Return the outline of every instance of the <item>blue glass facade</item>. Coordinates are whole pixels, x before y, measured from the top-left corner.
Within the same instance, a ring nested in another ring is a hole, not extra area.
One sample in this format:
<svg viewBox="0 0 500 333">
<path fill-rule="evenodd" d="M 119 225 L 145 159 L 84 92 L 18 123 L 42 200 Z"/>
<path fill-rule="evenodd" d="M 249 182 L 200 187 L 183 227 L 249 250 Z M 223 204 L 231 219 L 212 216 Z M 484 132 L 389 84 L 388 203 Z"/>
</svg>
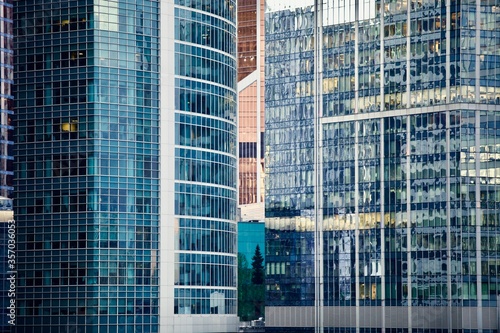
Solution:
<svg viewBox="0 0 500 333">
<path fill-rule="evenodd" d="M 64 1 L 18 1 L 15 8 L 17 104 L 16 184 L 17 190 L 15 211 L 18 217 L 18 332 L 158 332 L 158 277 L 157 262 L 159 215 L 158 133 L 159 105 L 159 31 L 157 19 L 160 4 L 156 1 L 122 1 L 118 2 Z"/>
<path fill-rule="evenodd" d="M 498 266 L 500 243 L 498 134 L 500 103 L 500 56 L 498 52 L 500 19 L 497 3 L 469 1 L 396 1 L 348 2 L 337 4 L 306 4 L 298 9 L 276 0 L 269 3 L 266 19 L 266 147 L 266 249 L 267 289 L 266 330 L 280 332 L 324 331 L 332 332 L 492 332 L 497 329 Z"/>
<path fill-rule="evenodd" d="M 175 325 L 194 315 L 213 314 L 214 320 L 204 320 L 205 326 L 193 324 L 198 329 L 223 332 L 222 318 L 236 318 L 236 229 L 235 225 L 236 185 L 236 140 L 234 6 L 227 2 L 201 8 L 199 3 L 187 4 L 153 1 L 17 1 L 15 6 L 17 139 L 16 144 L 16 212 L 18 219 L 18 332 L 164 332 L 182 330 Z M 161 20 L 170 10 L 175 20 Z M 168 63 L 171 59 L 173 65 L 170 77 Z M 175 138 L 171 143 L 164 140 L 170 135 Z"/>
</svg>

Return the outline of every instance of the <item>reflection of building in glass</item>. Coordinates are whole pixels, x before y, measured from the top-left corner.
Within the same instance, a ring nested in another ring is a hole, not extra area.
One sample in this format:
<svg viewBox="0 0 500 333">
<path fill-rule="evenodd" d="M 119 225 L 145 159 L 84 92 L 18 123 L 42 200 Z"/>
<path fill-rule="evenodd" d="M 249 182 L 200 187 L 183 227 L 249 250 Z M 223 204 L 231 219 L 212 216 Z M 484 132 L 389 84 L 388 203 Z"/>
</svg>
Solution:
<svg viewBox="0 0 500 333">
<path fill-rule="evenodd" d="M 236 6 L 233 0 L 210 3 L 189 0 L 47 1 L 16 1 L 16 108 L 17 112 L 16 179 L 19 252 L 18 330 L 24 332 L 221 332 L 236 331 L 236 263 L 237 157 L 236 107 L 237 93 L 236 64 Z"/>
<path fill-rule="evenodd" d="M 239 93 L 238 108 L 239 130 L 239 205 L 249 205 L 262 206 L 264 193 L 263 179 L 264 175 L 263 170 L 264 163 L 263 154 L 264 110 L 264 60 L 263 56 L 264 44 L 264 0 L 238 0 L 238 89 Z"/>
<path fill-rule="evenodd" d="M 269 1 L 266 10 L 266 262 L 267 274 L 266 332 L 319 332 L 372 332 L 496 332 L 498 326 L 497 299 L 500 289 L 500 135 L 500 13 L 497 2 L 450 1 L 351 1 L 322 4 Z"/>
<path fill-rule="evenodd" d="M 238 222 L 238 313 L 240 320 L 240 333 L 243 328 L 250 330 L 256 329 L 253 323 L 264 315 L 265 300 L 264 279 L 265 273 L 264 269 L 265 257 L 265 225 L 264 221 L 253 220 Z M 260 251 L 257 253 L 257 246 Z"/>
</svg>

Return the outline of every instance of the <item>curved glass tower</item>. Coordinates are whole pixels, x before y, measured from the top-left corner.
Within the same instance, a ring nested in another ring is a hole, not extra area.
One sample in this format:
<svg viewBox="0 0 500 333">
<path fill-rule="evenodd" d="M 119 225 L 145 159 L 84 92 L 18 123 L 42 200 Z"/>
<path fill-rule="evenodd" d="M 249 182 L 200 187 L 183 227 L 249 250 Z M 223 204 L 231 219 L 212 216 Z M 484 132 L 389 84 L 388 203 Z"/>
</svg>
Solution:
<svg viewBox="0 0 500 333">
<path fill-rule="evenodd" d="M 236 5 L 234 1 L 223 1 L 207 4 L 192 0 L 177 0 L 174 7 L 175 27 L 175 123 L 176 135 L 173 147 L 175 151 L 174 264 L 174 331 L 201 330 L 205 332 L 222 332 L 234 330 L 237 326 L 236 307 L 236 276 L 237 256 L 236 234 L 237 180 L 236 167 L 237 163 L 236 118 L 237 83 L 236 76 Z M 203 327 L 207 315 L 218 319 L 219 325 Z"/>
<path fill-rule="evenodd" d="M 266 262 L 267 273 L 266 332 L 430 332 L 497 332 L 499 325 L 498 307 L 500 256 L 500 52 L 500 14 L 498 2 L 469 0 L 465 1 L 345 1 L 324 3 L 320 1 L 289 2 L 267 1 L 266 26 Z"/>
<path fill-rule="evenodd" d="M 185 4 L 145 0 L 93 1 L 27 1 L 17 1 L 15 7 L 17 116 L 16 174 L 18 230 L 18 332 L 180 332 L 187 323 L 195 330 L 222 332 L 236 327 L 235 235 L 236 167 L 234 6 L 229 2 L 203 7 L 199 3 Z"/>
</svg>

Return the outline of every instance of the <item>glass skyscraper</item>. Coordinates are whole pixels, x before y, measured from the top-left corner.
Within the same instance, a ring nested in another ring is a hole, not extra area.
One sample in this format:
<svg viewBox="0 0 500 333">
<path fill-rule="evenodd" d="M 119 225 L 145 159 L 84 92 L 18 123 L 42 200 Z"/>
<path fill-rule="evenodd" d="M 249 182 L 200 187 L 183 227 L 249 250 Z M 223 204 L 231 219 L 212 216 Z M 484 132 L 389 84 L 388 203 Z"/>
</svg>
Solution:
<svg viewBox="0 0 500 333">
<path fill-rule="evenodd" d="M 251 214 L 252 209 L 263 212 L 264 190 L 264 165 L 263 150 L 264 124 L 264 18 L 264 1 L 256 0 L 238 0 L 238 88 L 239 96 L 238 105 L 239 159 L 239 202 L 242 212 L 241 220 L 256 219 Z"/>
<path fill-rule="evenodd" d="M 236 328 L 236 87 L 235 4 L 229 1 L 206 4 L 200 2 L 131 0 L 28 1 L 15 2 L 16 110 L 15 181 L 18 252 L 17 332 L 152 332 L 227 332 Z"/>
<path fill-rule="evenodd" d="M 273 0 L 266 3 L 266 271 L 266 332 L 497 332 L 499 323 L 497 296 L 500 292 L 500 94 L 500 5 L 499 1 L 453 0 L 302 2 Z"/>
</svg>

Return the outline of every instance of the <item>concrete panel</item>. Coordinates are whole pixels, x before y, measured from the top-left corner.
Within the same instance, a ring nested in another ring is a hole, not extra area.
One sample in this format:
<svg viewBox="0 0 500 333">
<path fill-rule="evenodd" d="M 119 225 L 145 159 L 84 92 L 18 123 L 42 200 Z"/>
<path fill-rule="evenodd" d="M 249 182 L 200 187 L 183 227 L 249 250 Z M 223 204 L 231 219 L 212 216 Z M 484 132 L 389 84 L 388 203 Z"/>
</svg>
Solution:
<svg viewBox="0 0 500 333">
<path fill-rule="evenodd" d="M 324 307 L 324 327 L 355 327 L 356 323 L 356 314 L 355 307 Z"/>
<path fill-rule="evenodd" d="M 477 309 L 475 308 L 463 308 L 462 311 L 462 327 L 460 328 L 467 329 L 472 329 L 477 327 Z"/>
<path fill-rule="evenodd" d="M 296 315 L 302 319 L 299 321 L 300 327 L 307 327 L 314 326 L 315 324 L 315 311 L 313 307 L 303 307 L 299 309 L 301 313 Z"/>
<path fill-rule="evenodd" d="M 452 329 L 461 329 L 462 327 L 462 317 L 463 317 L 462 313 L 463 309 L 461 308 L 454 307 L 451 309 L 452 323 Z"/>
<path fill-rule="evenodd" d="M 360 327 L 382 327 L 382 321 L 383 311 L 382 307 L 378 306 L 373 306 L 368 307 L 360 307 L 359 311 L 360 319 Z"/>
<path fill-rule="evenodd" d="M 499 328 L 498 327 L 498 323 L 497 308 L 489 307 L 482 309 L 482 315 L 483 329 L 487 329 L 491 330 Z"/>
<path fill-rule="evenodd" d="M 411 322 L 413 328 L 430 328 L 443 329 L 449 327 L 448 320 L 448 307 L 412 307 L 411 312 Z"/>
<path fill-rule="evenodd" d="M 408 327 L 408 309 L 405 307 L 386 307 L 385 312 L 386 327 L 389 328 L 395 328 Z"/>
<path fill-rule="evenodd" d="M 266 307 L 266 326 L 275 327 L 314 327 L 314 307 Z"/>
<path fill-rule="evenodd" d="M 478 329 L 477 308 L 470 308 L 466 307 L 462 308 L 453 307 L 451 310 L 451 324 L 449 321 L 449 313 L 450 309 L 447 307 L 411 307 L 411 323 L 413 328 L 434 329 L 445 329 L 450 327 L 454 329 Z M 314 307 L 266 307 L 266 326 L 273 327 L 314 327 Z M 356 307 L 324 307 L 324 327 L 356 327 Z M 409 327 L 408 314 L 408 307 L 385 307 L 385 322 L 386 328 L 396 328 Z M 360 327 L 382 328 L 382 323 L 383 311 L 382 307 L 359 307 L 360 323 Z M 495 330 L 499 324 L 497 313 L 497 308 L 482 308 L 482 315 L 483 329 Z"/>
</svg>

